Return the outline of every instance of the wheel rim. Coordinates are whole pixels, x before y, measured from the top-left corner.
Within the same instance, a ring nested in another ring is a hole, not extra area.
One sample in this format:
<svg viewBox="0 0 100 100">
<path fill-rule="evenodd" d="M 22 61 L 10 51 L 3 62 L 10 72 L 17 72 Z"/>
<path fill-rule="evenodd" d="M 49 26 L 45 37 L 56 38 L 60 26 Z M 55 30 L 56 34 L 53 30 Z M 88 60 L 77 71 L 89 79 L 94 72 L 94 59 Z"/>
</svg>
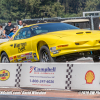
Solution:
<svg viewBox="0 0 100 100">
<path fill-rule="evenodd" d="M 49 62 L 49 58 L 48 54 L 46 50 L 43 50 L 42 53 L 42 62 Z"/>
<path fill-rule="evenodd" d="M 2 59 L 2 63 L 9 63 L 9 61 L 7 57 L 5 55 Z"/>
</svg>

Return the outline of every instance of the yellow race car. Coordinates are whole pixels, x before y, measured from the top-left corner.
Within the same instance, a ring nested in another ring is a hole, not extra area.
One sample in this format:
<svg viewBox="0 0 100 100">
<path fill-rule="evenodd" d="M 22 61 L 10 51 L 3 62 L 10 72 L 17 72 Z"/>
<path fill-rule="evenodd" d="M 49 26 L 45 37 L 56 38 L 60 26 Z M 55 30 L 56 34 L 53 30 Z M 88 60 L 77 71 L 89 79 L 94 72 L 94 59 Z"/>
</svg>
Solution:
<svg viewBox="0 0 100 100">
<path fill-rule="evenodd" d="M 94 61 L 99 61 L 100 51 L 100 31 L 97 31 L 80 29 L 74 26 L 68 24 L 62 23 L 37 23 L 39 24 L 34 24 L 27 26 L 24 27 L 18 30 L 14 36 L 7 42 L 1 44 L 0 47 L 0 53 L 1 61 L 2 63 L 17 62 L 32 62 L 36 61 L 45 62 L 59 62 L 75 60 L 82 57 L 92 57 Z"/>
</svg>

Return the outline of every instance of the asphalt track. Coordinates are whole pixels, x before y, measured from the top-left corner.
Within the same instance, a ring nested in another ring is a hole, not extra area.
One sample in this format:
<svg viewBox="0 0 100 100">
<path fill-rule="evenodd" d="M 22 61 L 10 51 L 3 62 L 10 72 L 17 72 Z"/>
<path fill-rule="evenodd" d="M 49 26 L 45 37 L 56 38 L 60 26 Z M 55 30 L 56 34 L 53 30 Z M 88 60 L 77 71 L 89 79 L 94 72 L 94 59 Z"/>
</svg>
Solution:
<svg viewBox="0 0 100 100">
<path fill-rule="evenodd" d="M 49 97 L 35 96 L 24 96 L 16 95 L 18 96 L 14 95 L 0 95 L 0 100 L 91 100 L 89 99 L 83 99 L 69 98 L 63 98 L 53 97 Z"/>
<path fill-rule="evenodd" d="M 85 58 L 86 57 L 83 57 L 76 60 L 67 62 L 70 63 L 94 63 L 93 58 L 89 57 Z"/>
</svg>

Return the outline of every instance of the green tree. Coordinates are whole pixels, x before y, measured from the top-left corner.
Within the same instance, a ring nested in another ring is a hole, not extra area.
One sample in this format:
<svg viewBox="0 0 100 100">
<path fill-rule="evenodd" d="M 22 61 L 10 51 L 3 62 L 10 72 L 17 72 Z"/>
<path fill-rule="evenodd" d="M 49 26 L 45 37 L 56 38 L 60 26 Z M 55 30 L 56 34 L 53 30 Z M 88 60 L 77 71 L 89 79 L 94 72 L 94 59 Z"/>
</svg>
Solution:
<svg viewBox="0 0 100 100">
<path fill-rule="evenodd" d="M 33 18 L 50 17 L 59 17 L 57 16 L 66 17 L 71 17 L 82 16 L 82 12 L 85 11 L 95 11 L 100 10 L 100 1 L 98 0 L 91 0 L 93 1 L 89 0 L 0 0 L 0 21 L 5 20 L 3 21 L 9 20 L 16 21 L 16 19 L 29 19 Z"/>
</svg>

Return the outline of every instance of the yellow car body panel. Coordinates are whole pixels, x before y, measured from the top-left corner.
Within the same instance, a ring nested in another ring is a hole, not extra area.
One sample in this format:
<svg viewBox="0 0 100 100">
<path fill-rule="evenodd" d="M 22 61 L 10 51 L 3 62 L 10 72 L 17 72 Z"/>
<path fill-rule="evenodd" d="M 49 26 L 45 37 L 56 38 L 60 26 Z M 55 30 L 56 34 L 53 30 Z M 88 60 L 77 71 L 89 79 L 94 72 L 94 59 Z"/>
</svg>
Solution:
<svg viewBox="0 0 100 100">
<path fill-rule="evenodd" d="M 51 57 L 55 57 L 72 53 L 78 52 L 89 51 L 100 50 L 100 31 L 94 31 L 78 29 L 73 29 L 75 30 L 66 30 L 51 32 L 49 32 L 45 34 L 38 35 L 28 38 L 24 39 L 14 40 L 14 37 L 18 34 L 20 30 L 18 30 L 16 34 L 7 42 L 0 45 L 0 54 L 1 56 L 2 52 L 6 52 L 7 55 L 11 63 L 12 62 L 30 62 L 39 61 L 39 53 L 40 49 L 43 45 L 47 45 L 49 49 Z M 56 50 L 50 50 L 53 46 L 54 48 L 55 46 Z M 28 25 L 30 26 L 25 26 L 27 27 L 34 26 L 32 25 Z M 55 51 L 58 51 L 56 54 Z M 38 24 L 33 24 L 36 25 Z"/>
</svg>

